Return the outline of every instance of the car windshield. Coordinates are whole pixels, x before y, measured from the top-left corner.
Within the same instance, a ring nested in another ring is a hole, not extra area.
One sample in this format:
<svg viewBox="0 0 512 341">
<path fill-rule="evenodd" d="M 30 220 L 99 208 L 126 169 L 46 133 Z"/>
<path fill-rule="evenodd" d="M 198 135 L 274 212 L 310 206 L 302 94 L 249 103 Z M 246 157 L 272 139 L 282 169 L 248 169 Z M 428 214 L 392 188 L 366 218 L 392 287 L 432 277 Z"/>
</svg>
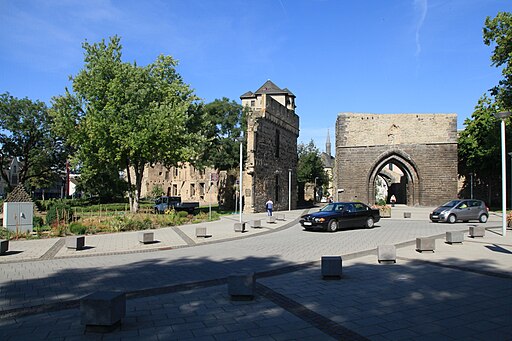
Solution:
<svg viewBox="0 0 512 341">
<path fill-rule="evenodd" d="M 444 207 L 455 207 L 459 202 L 460 204 L 460 200 L 454 200 L 450 201 L 442 205 Z"/>
<path fill-rule="evenodd" d="M 340 211 L 343 210 L 343 204 L 337 203 L 331 203 L 327 205 L 320 209 L 320 212 Z"/>
</svg>

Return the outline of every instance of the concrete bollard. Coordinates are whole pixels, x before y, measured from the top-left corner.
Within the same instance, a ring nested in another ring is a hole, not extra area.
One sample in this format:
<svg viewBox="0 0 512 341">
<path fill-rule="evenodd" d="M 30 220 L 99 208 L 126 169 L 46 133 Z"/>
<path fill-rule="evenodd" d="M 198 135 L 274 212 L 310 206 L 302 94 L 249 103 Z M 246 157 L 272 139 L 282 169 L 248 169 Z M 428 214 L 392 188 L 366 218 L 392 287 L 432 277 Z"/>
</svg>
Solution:
<svg viewBox="0 0 512 341">
<path fill-rule="evenodd" d="M 5 254 L 8 250 L 8 248 L 9 240 L 0 240 L 0 254 Z"/>
<path fill-rule="evenodd" d="M 251 228 L 261 228 L 261 220 L 251 220 L 250 223 L 249 222 Z"/>
<path fill-rule="evenodd" d="M 138 234 L 138 238 L 139 242 L 145 244 L 154 242 L 154 232 L 140 231 Z"/>
<path fill-rule="evenodd" d="M 450 231 L 446 232 L 446 242 L 450 244 L 462 244 L 464 239 L 464 235 L 462 231 Z"/>
<path fill-rule="evenodd" d="M 248 273 L 236 273 L 228 276 L 228 293 L 232 300 L 251 300 L 254 298 L 255 282 L 255 277 L 253 271 Z"/>
<path fill-rule="evenodd" d="M 276 223 L 276 217 L 274 216 L 267 216 L 267 223 Z"/>
<path fill-rule="evenodd" d="M 342 260 L 341 256 L 322 256 L 321 260 L 321 264 L 322 278 L 325 279 L 340 279 L 342 274 Z"/>
<path fill-rule="evenodd" d="M 412 216 L 411 212 L 405 212 L 403 213 L 404 217 L 405 218 L 411 218 Z"/>
<path fill-rule="evenodd" d="M 99 291 L 85 297 L 80 300 L 81 324 L 86 326 L 86 331 L 103 333 L 112 331 L 121 324 L 121 319 L 126 315 L 126 297 L 125 293 L 112 291 Z"/>
<path fill-rule="evenodd" d="M 484 227 L 474 226 L 470 226 L 469 229 L 469 236 L 473 238 L 478 237 L 484 237 L 485 235 L 485 229 Z"/>
<path fill-rule="evenodd" d="M 85 247 L 85 236 L 71 236 L 66 238 L 66 246 L 68 249 L 72 249 L 81 250 Z"/>
<path fill-rule="evenodd" d="M 416 238 L 416 251 L 421 252 L 427 251 L 434 252 L 435 248 L 435 239 L 433 238 L 421 237 L 423 238 Z"/>
<path fill-rule="evenodd" d="M 237 232 L 243 232 L 241 233 L 245 232 L 245 222 L 239 223 L 241 222 L 236 222 L 238 223 L 234 223 L 234 231 Z"/>
<path fill-rule="evenodd" d="M 285 219 L 285 214 L 283 213 L 277 213 L 275 214 L 276 220 L 284 221 Z"/>
<path fill-rule="evenodd" d="M 393 245 L 382 245 L 377 247 L 378 261 L 380 263 L 396 263 L 396 247 Z"/>
<path fill-rule="evenodd" d="M 207 228 L 205 227 L 196 227 L 196 237 L 205 237 L 203 238 L 207 237 Z"/>
</svg>

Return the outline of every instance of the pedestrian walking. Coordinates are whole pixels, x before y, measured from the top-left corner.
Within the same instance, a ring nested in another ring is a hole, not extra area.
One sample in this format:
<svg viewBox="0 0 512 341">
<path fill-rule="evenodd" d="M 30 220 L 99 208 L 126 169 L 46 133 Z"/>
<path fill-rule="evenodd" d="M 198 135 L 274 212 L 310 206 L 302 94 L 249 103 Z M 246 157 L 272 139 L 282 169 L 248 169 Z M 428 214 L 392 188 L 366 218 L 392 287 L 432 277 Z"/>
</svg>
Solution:
<svg viewBox="0 0 512 341">
<path fill-rule="evenodd" d="M 273 207 L 273 203 L 271 199 L 270 199 L 266 202 L 265 206 L 266 204 L 266 209 L 268 216 L 272 216 Z"/>
</svg>

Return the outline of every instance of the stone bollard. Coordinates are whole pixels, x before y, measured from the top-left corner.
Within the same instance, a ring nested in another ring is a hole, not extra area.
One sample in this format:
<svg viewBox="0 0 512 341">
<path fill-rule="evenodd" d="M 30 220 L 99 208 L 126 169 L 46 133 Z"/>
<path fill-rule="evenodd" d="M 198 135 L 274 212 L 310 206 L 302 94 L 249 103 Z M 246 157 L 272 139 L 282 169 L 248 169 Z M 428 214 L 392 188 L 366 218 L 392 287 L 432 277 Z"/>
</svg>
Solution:
<svg viewBox="0 0 512 341">
<path fill-rule="evenodd" d="M 403 213 L 404 217 L 405 218 L 411 218 L 412 215 L 411 212 L 405 212 Z"/>
<path fill-rule="evenodd" d="M 203 237 L 203 238 L 207 237 L 207 228 L 205 227 L 196 227 L 196 237 Z"/>
<path fill-rule="evenodd" d="M 321 264 L 322 278 L 325 279 L 340 279 L 342 274 L 342 260 L 341 256 L 322 256 L 321 260 Z"/>
<path fill-rule="evenodd" d="M 8 250 L 8 248 L 9 240 L 0 240 L 0 254 L 5 254 Z"/>
<path fill-rule="evenodd" d="M 267 223 L 276 223 L 276 217 L 274 216 L 267 216 Z"/>
<path fill-rule="evenodd" d="M 243 232 L 241 233 L 245 232 L 245 224 L 243 221 L 242 223 L 238 222 L 236 223 L 234 223 L 234 231 L 237 232 Z"/>
<path fill-rule="evenodd" d="M 228 293 L 232 300 L 238 301 L 243 300 L 251 300 L 254 298 L 255 282 L 254 272 L 250 272 L 248 273 L 238 273 L 228 276 Z"/>
<path fill-rule="evenodd" d="M 464 235 L 462 231 L 450 231 L 446 232 L 446 242 L 450 244 L 456 244 L 454 243 L 462 244 L 464 239 Z"/>
<path fill-rule="evenodd" d="M 139 242 L 145 244 L 154 242 L 154 232 L 140 231 L 138 234 L 138 238 Z"/>
<path fill-rule="evenodd" d="M 473 238 L 478 237 L 484 237 L 485 235 L 485 229 L 484 227 L 474 226 L 470 226 L 469 229 L 469 236 Z"/>
<path fill-rule="evenodd" d="M 285 214 L 283 213 L 277 213 L 276 215 L 275 213 L 276 220 L 284 221 L 285 219 Z"/>
<path fill-rule="evenodd" d="M 85 236 L 71 236 L 66 238 L 66 247 L 70 249 L 82 250 L 85 246 Z"/>
<path fill-rule="evenodd" d="M 420 252 L 427 251 L 434 252 L 435 248 L 435 239 L 433 238 L 421 237 L 423 238 L 416 238 L 416 251 Z"/>
<path fill-rule="evenodd" d="M 251 220 L 249 224 L 250 224 L 251 228 L 261 228 L 261 220 Z"/>
<path fill-rule="evenodd" d="M 378 246 L 377 250 L 378 258 L 378 262 L 387 264 L 390 263 L 396 263 L 396 247 L 393 245 L 380 245 L 382 246 Z"/>
<path fill-rule="evenodd" d="M 81 324 L 86 325 L 86 331 L 103 333 L 112 331 L 121 324 L 121 319 L 126 315 L 126 297 L 125 293 L 112 291 L 99 291 L 85 297 L 80 300 Z"/>
</svg>

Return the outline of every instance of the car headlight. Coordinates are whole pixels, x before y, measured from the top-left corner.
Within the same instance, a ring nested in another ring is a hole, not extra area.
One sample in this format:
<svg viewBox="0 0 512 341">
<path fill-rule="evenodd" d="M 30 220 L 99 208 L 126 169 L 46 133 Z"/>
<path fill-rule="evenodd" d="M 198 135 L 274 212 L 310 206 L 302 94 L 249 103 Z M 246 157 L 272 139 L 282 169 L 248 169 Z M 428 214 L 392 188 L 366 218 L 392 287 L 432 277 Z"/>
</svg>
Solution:
<svg viewBox="0 0 512 341">
<path fill-rule="evenodd" d="M 323 223 L 325 220 L 325 218 L 315 218 L 315 222 L 319 223 Z"/>
</svg>

